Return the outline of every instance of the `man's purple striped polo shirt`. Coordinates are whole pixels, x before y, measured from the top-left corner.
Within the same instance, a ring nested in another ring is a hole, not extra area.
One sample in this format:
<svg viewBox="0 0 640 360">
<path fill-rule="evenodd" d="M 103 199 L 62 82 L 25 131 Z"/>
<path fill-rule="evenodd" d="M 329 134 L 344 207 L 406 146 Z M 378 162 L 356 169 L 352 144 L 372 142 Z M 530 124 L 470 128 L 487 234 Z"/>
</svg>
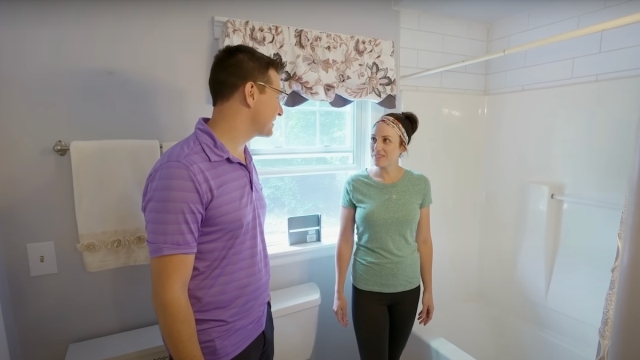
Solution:
<svg viewBox="0 0 640 360">
<path fill-rule="evenodd" d="M 194 133 L 168 150 L 150 172 L 143 196 L 143 204 L 150 256 L 155 257 L 174 254 L 195 254 L 195 262 L 188 292 L 195 318 L 200 346 L 206 360 L 229 360 L 241 352 L 264 330 L 269 296 L 270 268 L 264 235 L 266 204 L 256 170 L 249 152 L 245 147 L 246 165 L 232 155 L 207 126 L 208 117 L 198 120 Z"/>
</svg>

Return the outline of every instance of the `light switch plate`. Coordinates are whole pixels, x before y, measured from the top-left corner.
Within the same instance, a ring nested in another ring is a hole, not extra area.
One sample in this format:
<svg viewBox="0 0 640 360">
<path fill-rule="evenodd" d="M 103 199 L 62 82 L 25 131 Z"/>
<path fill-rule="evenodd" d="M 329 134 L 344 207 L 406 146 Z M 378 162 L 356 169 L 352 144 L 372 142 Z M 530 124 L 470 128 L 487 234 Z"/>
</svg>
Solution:
<svg viewBox="0 0 640 360">
<path fill-rule="evenodd" d="M 58 273 L 54 242 L 44 242 L 40 243 L 35 243 L 27 244 L 28 257 L 31 276 L 37 276 Z"/>
</svg>

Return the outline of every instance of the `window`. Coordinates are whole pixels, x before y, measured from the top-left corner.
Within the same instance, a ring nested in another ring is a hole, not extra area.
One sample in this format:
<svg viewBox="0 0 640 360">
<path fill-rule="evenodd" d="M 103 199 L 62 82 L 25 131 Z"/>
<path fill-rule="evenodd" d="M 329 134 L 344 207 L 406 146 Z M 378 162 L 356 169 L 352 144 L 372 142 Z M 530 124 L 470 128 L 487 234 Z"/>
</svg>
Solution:
<svg viewBox="0 0 640 360">
<path fill-rule="evenodd" d="M 282 245 L 287 243 L 287 217 L 314 214 L 322 214 L 322 234 L 324 238 L 338 234 L 339 225 L 340 203 L 344 183 L 350 174 L 365 167 L 369 159 L 368 152 L 369 127 L 374 112 L 380 112 L 381 108 L 370 101 L 357 101 L 343 108 L 334 108 L 324 102 L 309 101 L 302 105 L 294 108 L 284 108 L 284 115 L 276 120 L 273 135 L 268 138 L 256 138 L 250 144 L 255 164 L 259 172 L 268 208 L 265 229 L 268 246 Z"/>
</svg>

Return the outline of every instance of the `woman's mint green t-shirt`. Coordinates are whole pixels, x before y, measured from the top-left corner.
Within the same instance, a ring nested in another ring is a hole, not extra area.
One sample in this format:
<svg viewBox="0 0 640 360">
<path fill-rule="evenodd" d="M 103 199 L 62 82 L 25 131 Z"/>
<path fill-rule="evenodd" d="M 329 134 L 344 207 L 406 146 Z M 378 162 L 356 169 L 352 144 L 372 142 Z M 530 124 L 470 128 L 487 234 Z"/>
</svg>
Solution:
<svg viewBox="0 0 640 360">
<path fill-rule="evenodd" d="M 345 183 L 341 206 L 355 209 L 355 219 L 357 234 L 357 239 L 352 270 L 352 283 L 361 290 L 387 293 L 407 291 L 419 286 L 421 282 L 420 261 L 416 240 L 416 234 L 421 209 L 430 206 L 432 202 L 430 182 L 426 176 L 406 169 L 401 179 L 391 184 L 382 183 L 373 179 L 366 169 L 351 176 Z"/>
</svg>

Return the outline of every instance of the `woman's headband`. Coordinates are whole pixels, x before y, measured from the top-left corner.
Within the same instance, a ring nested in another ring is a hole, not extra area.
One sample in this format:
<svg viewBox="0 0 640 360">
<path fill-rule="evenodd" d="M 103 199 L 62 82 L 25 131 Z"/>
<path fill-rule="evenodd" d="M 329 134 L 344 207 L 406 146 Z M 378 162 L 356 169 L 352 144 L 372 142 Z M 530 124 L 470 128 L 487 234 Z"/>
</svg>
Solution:
<svg viewBox="0 0 640 360">
<path fill-rule="evenodd" d="M 384 123 L 392 128 L 400 137 L 404 145 L 407 146 L 409 141 L 408 136 L 404 128 L 399 121 L 392 117 L 388 116 L 384 116 L 374 124 L 373 127 L 374 128 L 380 123 Z"/>
</svg>

